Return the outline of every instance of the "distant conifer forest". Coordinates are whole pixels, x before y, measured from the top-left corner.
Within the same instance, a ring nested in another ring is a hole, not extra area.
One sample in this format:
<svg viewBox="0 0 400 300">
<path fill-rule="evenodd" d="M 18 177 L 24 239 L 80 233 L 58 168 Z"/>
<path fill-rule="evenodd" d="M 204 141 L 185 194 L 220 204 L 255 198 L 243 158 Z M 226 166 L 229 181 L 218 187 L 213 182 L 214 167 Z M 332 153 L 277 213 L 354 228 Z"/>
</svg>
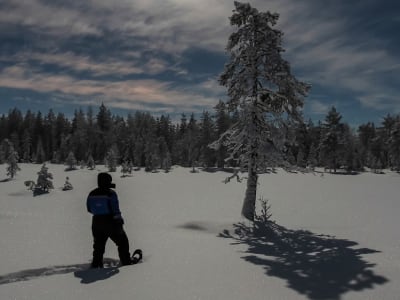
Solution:
<svg viewBox="0 0 400 300">
<path fill-rule="evenodd" d="M 17 154 L 18 162 L 42 163 L 48 161 L 54 163 L 71 165 L 71 161 L 83 166 L 98 164 L 132 165 L 150 171 L 170 168 L 171 164 L 187 167 L 219 168 L 238 167 L 234 159 L 228 160 L 228 149 L 223 143 L 216 147 L 208 147 L 214 142 L 240 118 L 239 112 L 230 112 L 225 103 L 221 101 L 214 108 L 213 112 L 204 111 L 197 120 L 193 114 L 189 116 L 182 114 L 180 121 L 174 123 L 167 114 L 157 118 L 146 112 L 136 112 L 124 117 L 113 114 L 103 103 L 95 113 L 92 108 L 76 110 L 72 119 L 68 119 L 63 113 L 55 113 L 52 109 L 45 114 L 28 110 L 24 114 L 16 107 L 0 117 L 0 163 L 6 163 L 11 146 Z M 340 114 L 333 106 L 323 121 L 315 124 L 310 120 L 289 128 L 292 138 L 285 143 L 283 154 L 289 163 L 300 168 L 324 167 L 335 172 L 358 172 L 368 168 L 376 172 L 386 169 L 400 171 L 400 116 L 387 115 L 381 124 L 367 123 L 352 129 L 342 118 Z M 279 167 L 279 161 L 274 165 L 265 164 L 269 167 Z"/>
</svg>

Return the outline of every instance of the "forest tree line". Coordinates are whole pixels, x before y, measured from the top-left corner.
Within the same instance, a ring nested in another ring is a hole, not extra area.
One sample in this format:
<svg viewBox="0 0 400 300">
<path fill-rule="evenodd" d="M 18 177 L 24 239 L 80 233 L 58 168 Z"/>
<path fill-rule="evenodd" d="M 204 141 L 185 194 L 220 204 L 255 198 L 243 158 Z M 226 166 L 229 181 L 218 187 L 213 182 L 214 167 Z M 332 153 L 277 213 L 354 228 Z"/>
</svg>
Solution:
<svg viewBox="0 0 400 300">
<path fill-rule="evenodd" d="M 228 154 L 225 145 L 213 150 L 209 145 L 215 141 L 239 119 L 238 113 L 230 112 L 224 102 L 220 101 L 215 107 L 213 113 L 204 111 L 197 120 L 193 114 L 189 116 L 182 114 L 181 120 L 175 124 L 168 116 L 155 117 L 146 112 L 136 112 L 125 117 L 114 115 L 103 103 L 95 114 L 90 106 L 85 113 L 82 109 L 76 110 L 71 121 L 62 113 L 56 113 L 51 110 L 44 116 L 40 111 L 34 113 L 29 110 L 24 114 L 16 108 L 10 110 L 8 114 L 0 116 L 0 163 L 7 162 L 11 146 L 16 153 L 18 162 L 42 163 L 48 161 L 55 163 L 66 163 L 72 159 L 83 165 L 87 165 L 89 160 L 93 160 L 96 164 L 102 164 L 107 160 L 114 160 L 117 165 L 128 163 L 151 171 L 162 168 L 167 170 L 172 164 L 187 167 L 224 168 L 237 166 L 234 160 L 226 161 Z M 294 139 L 285 145 L 284 157 L 290 164 L 303 168 L 325 167 L 335 172 L 338 170 L 350 172 L 362 171 L 366 166 L 377 172 L 386 167 L 400 172 L 400 116 L 387 115 L 379 126 L 369 122 L 354 129 L 344 122 L 339 112 L 333 106 L 323 121 L 314 124 L 311 120 L 289 129 Z M 275 166 L 268 162 L 268 167 L 279 167 L 278 160 Z"/>
</svg>

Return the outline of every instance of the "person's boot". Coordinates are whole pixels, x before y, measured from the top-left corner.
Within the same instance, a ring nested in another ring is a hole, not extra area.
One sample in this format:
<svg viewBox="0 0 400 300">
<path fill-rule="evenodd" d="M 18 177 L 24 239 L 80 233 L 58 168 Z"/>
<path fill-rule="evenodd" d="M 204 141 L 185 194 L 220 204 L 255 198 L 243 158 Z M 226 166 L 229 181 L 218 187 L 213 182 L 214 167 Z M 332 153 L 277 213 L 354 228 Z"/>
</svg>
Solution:
<svg viewBox="0 0 400 300">
<path fill-rule="evenodd" d="M 103 261 L 98 259 L 93 259 L 93 260 L 90 266 L 91 269 L 99 268 L 103 268 L 104 267 L 103 265 Z"/>
<path fill-rule="evenodd" d="M 133 254 L 128 258 L 127 256 L 125 259 L 121 260 L 121 264 L 122 266 L 131 265 L 138 263 L 142 258 L 142 250 L 138 249 L 136 250 L 135 250 Z"/>
</svg>

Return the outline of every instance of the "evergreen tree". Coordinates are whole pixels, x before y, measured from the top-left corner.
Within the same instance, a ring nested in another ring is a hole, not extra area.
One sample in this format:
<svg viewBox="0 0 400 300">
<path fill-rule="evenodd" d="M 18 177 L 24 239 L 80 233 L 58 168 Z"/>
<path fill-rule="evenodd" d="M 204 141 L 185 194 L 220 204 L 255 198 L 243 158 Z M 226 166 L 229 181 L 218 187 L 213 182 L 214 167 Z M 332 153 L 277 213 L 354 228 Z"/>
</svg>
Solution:
<svg viewBox="0 0 400 300">
<path fill-rule="evenodd" d="M 129 161 L 124 161 L 121 166 L 121 172 L 123 177 L 128 176 L 125 174 L 131 174 L 132 172 L 132 167 L 133 169 L 131 162 Z"/>
<path fill-rule="evenodd" d="M 73 152 L 71 151 L 70 151 L 66 160 L 66 163 L 68 167 L 67 170 L 74 170 L 76 169 L 77 161 Z"/>
<path fill-rule="evenodd" d="M 13 146 L 9 139 L 4 139 L 1 143 L 0 147 L 1 153 L 2 154 L 1 159 L 0 157 L 2 163 L 9 157 L 12 151 L 14 151 Z"/>
<path fill-rule="evenodd" d="M 376 137 L 376 132 L 375 125 L 372 123 L 368 122 L 367 124 L 363 124 L 358 127 L 358 137 L 360 145 L 360 151 L 363 158 L 363 165 L 370 167 L 375 159 L 373 159 L 373 156 L 371 152 L 371 146 L 375 137 Z"/>
<path fill-rule="evenodd" d="M 116 152 L 112 147 L 107 153 L 105 157 L 105 165 L 108 169 L 109 172 L 115 172 L 117 167 L 117 154 Z"/>
<path fill-rule="evenodd" d="M 167 143 L 164 136 L 160 136 L 157 140 L 158 146 L 158 152 L 160 160 L 160 167 L 164 169 L 163 165 L 165 160 L 168 155 L 170 156 L 170 154 Z"/>
<path fill-rule="evenodd" d="M 311 143 L 308 132 L 307 125 L 304 123 L 300 123 L 295 129 L 295 142 L 293 146 L 295 153 L 292 153 L 295 155 L 296 159 L 296 165 L 302 168 L 305 168 L 307 163 L 307 159 L 308 153 L 310 149 Z"/>
<path fill-rule="evenodd" d="M 22 158 L 24 162 L 30 162 L 31 160 L 32 145 L 32 141 L 31 136 L 29 130 L 25 129 L 23 134 L 22 145 Z"/>
<path fill-rule="evenodd" d="M 33 135 L 33 140 L 34 142 L 33 149 L 36 149 L 35 158 L 35 162 L 38 163 L 42 163 L 47 160 L 46 159 L 46 155 L 45 150 L 43 143 L 44 139 L 44 136 L 46 133 L 43 121 L 42 113 L 39 111 L 36 115 L 34 122 Z"/>
<path fill-rule="evenodd" d="M 66 117 L 62 113 L 58 113 L 57 116 L 54 127 L 53 132 L 54 132 L 54 136 L 53 138 L 54 142 L 57 146 L 56 147 L 58 154 L 58 158 L 59 162 L 65 161 L 71 149 L 69 139 L 70 141 L 70 134 L 72 129 L 70 123 Z"/>
<path fill-rule="evenodd" d="M 20 149 L 19 148 L 19 135 L 22 134 L 23 117 L 21 111 L 16 108 L 15 108 L 11 110 L 10 109 L 8 114 L 7 131 L 7 138 L 13 143 L 14 149 L 17 153 Z"/>
<path fill-rule="evenodd" d="M 1 144 L 0 145 L 0 164 L 3 164 L 5 160 L 5 153 L 3 148 Z"/>
<path fill-rule="evenodd" d="M 104 104 L 102 103 L 99 109 L 99 111 L 96 117 L 97 121 L 97 127 L 98 129 L 96 139 L 97 143 L 96 144 L 96 151 L 97 159 L 106 156 L 106 149 L 110 149 L 114 142 L 114 138 L 112 135 L 112 127 L 113 123 L 112 120 L 112 116 L 110 110 L 106 108 Z"/>
<path fill-rule="evenodd" d="M 382 137 L 382 140 L 384 144 L 383 147 L 383 158 L 385 163 L 385 167 L 390 167 L 391 162 L 390 159 L 390 150 L 391 136 L 394 129 L 396 123 L 396 117 L 389 114 L 388 115 L 384 117 L 382 124 L 383 125 L 379 133 Z M 397 119 L 399 119 L 400 117 L 398 114 Z"/>
<path fill-rule="evenodd" d="M 167 152 L 165 157 L 164 158 L 162 162 L 162 166 L 161 166 L 163 170 L 164 170 L 166 174 L 167 173 L 171 170 L 172 163 L 171 156 L 169 152 Z"/>
<path fill-rule="evenodd" d="M 187 147 L 188 158 L 188 162 L 187 162 L 190 167 L 192 167 L 192 171 L 195 172 L 195 168 L 197 167 L 200 153 L 199 148 L 199 133 L 200 135 L 198 124 L 197 126 L 197 121 L 194 116 L 194 114 L 191 114 L 191 115 L 184 138 L 185 144 Z"/>
<path fill-rule="evenodd" d="M 93 170 L 95 169 L 95 163 L 92 155 L 90 153 L 87 160 L 87 163 L 86 164 L 88 169 Z"/>
<path fill-rule="evenodd" d="M 260 159 L 264 157 L 262 150 L 273 143 L 279 150 L 279 140 L 283 140 L 278 134 L 285 125 L 285 120 L 295 120 L 301 118 L 299 110 L 303 103 L 303 97 L 307 93 L 309 86 L 297 80 L 291 73 L 289 63 L 282 58 L 282 31 L 273 28 L 277 23 L 279 15 L 268 12 L 261 12 L 247 4 L 234 1 L 235 9 L 230 19 L 231 25 L 237 27 L 237 31 L 230 35 L 227 50 L 230 54 L 230 60 L 220 78 L 220 84 L 228 88 L 228 104 L 231 110 L 239 109 L 239 121 L 224 135 L 228 136 L 229 148 L 232 157 L 237 153 L 241 164 L 247 164 L 248 176 L 246 194 L 241 214 L 250 220 L 254 220 L 254 215 L 258 177 L 257 172 Z"/>
<path fill-rule="evenodd" d="M 205 167 L 214 167 L 216 163 L 216 151 L 208 146 L 215 140 L 215 129 L 214 123 L 209 112 L 203 111 L 200 122 L 199 127 L 199 142 L 200 158 L 201 164 Z"/>
<path fill-rule="evenodd" d="M 314 170 L 318 165 L 318 157 L 317 159 L 318 151 L 318 147 L 315 143 L 311 144 L 309 154 L 307 160 L 307 167 L 308 167 L 312 170 Z"/>
<path fill-rule="evenodd" d="M 51 159 L 51 163 L 56 164 L 60 164 L 61 162 L 61 158 L 60 151 L 56 150 L 57 151 L 53 151 L 52 157 Z"/>
<path fill-rule="evenodd" d="M 7 172 L 7 176 L 10 176 L 12 180 L 13 179 L 17 173 L 17 172 L 21 170 L 18 165 L 18 153 L 15 151 L 13 146 L 11 144 L 10 148 L 9 155 L 7 159 L 7 165 L 8 163 Z"/>
<path fill-rule="evenodd" d="M 44 121 L 43 128 L 44 126 L 45 133 L 43 137 L 44 144 L 44 148 L 46 155 L 47 158 L 51 158 L 50 157 L 57 149 L 57 138 L 55 134 L 55 129 L 56 117 L 52 109 L 51 108 L 46 116 L 45 115 Z"/>
<path fill-rule="evenodd" d="M 343 129 L 343 142 L 345 146 L 344 145 L 343 154 L 343 161 L 345 168 L 348 173 L 351 173 L 360 171 L 364 168 L 363 167 L 359 153 L 358 146 L 357 148 L 356 138 L 350 128 L 347 124 L 344 124 Z"/>
<path fill-rule="evenodd" d="M 151 172 L 156 171 L 156 169 L 160 167 L 161 163 L 161 159 L 159 151 L 158 145 L 155 139 L 150 137 L 146 143 L 145 148 L 145 171 L 147 172 Z"/>
<path fill-rule="evenodd" d="M 226 105 L 223 101 L 219 100 L 219 103 L 215 107 L 216 112 L 215 117 L 216 135 L 219 137 L 229 129 L 231 125 L 231 119 L 228 112 Z M 218 144 L 213 144 L 216 151 L 217 167 L 220 168 L 224 168 L 225 164 L 225 159 L 227 158 L 228 154 L 226 145 L 224 144 L 225 140 Z"/>
<path fill-rule="evenodd" d="M 69 177 L 66 177 L 66 180 L 62 189 L 63 191 L 72 190 L 73 188 L 73 187 L 69 180 Z"/>
<path fill-rule="evenodd" d="M 36 151 L 35 156 L 35 163 L 41 164 L 41 163 L 45 162 L 46 158 L 46 157 L 43 146 L 41 138 L 40 137 L 37 143 Z"/>
<path fill-rule="evenodd" d="M 36 174 L 38 174 L 37 182 L 36 186 L 34 190 L 34 195 L 45 193 L 54 188 L 53 183 L 52 181 L 53 177 L 52 173 L 49 173 L 46 164 L 43 164 L 40 171 Z"/>
<path fill-rule="evenodd" d="M 145 155 L 145 147 L 144 140 L 141 138 L 136 140 L 134 150 L 134 164 L 139 170 L 143 165 L 144 167 Z"/>
<path fill-rule="evenodd" d="M 399 172 L 400 170 L 400 117 L 396 117 L 396 123 L 394 124 L 393 129 L 390 136 L 389 143 L 389 158 L 393 169 Z"/>
<path fill-rule="evenodd" d="M 172 145 L 174 136 L 174 132 L 173 128 L 172 123 L 169 116 L 166 116 L 162 115 L 159 120 L 157 128 L 157 136 L 164 139 L 165 142 L 167 146 L 168 151 L 172 150 Z"/>
<path fill-rule="evenodd" d="M 18 153 L 16 154 L 21 153 L 20 141 L 19 134 L 16 132 L 12 132 L 10 136 L 10 142 L 12 143 L 14 151 L 15 151 Z"/>
<path fill-rule="evenodd" d="M 112 130 L 111 128 L 112 136 L 112 140 L 115 147 L 115 148 L 119 154 L 119 157 L 124 159 L 124 156 L 121 157 L 121 154 L 124 154 L 128 152 L 127 141 L 129 136 L 125 120 L 122 117 L 118 116 L 114 116 L 113 121 Z M 125 158 L 125 159 L 129 159 L 129 157 L 125 157 Z M 118 163 L 120 162 L 119 160 Z"/>
<path fill-rule="evenodd" d="M 323 129 L 323 136 L 321 142 L 320 149 L 323 162 L 325 167 L 328 168 L 336 173 L 338 167 L 343 163 L 344 151 L 345 147 L 344 136 L 344 124 L 340 122 L 342 117 L 336 110 L 333 106 L 328 113 L 326 117 Z"/>
<path fill-rule="evenodd" d="M 80 109 L 79 111 L 75 110 L 74 115 L 72 122 L 72 133 L 70 139 L 70 144 L 72 150 L 76 156 L 77 160 L 83 160 L 85 157 L 88 150 L 88 146 L 87 125 L 84 112 Z"/>
<path fill-rule="evenodd" d="M 96 147 L 96 121 L 94 116 L 92 107 L 88 107 L 86 115 L 86 124 L 87 122 L 86 131 L 87 145 L 87 149 L 86 153 L 91 153 L 93 159 L 93 153 L 95 153 Z"/>
<path fill-rule="evenodd" d="M 0 118 L 0 142 L 7 138 L 8 138 L 8 133 L 7 128 L 8 118 L 3 114 Z"/>
</svg>

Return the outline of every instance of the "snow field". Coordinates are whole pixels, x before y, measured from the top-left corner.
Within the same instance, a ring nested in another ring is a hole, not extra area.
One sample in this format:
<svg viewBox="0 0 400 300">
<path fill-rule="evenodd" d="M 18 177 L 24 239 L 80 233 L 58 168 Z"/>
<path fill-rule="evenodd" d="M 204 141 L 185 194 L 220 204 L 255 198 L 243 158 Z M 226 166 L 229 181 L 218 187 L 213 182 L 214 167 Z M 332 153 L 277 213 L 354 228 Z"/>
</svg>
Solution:
<svg viewBox="0 0 400 300">
<path fill-rule="evenodd" d="M 388 172 L 384 175 L 366 173 L 355 176 L 326 174 L 294 174 L 280 171 L 276 174 L 260 175 L 258 195 L 269 199 L 274 220 L 286 229 L 294 231 L 292 242 L 296 246 L 299 230 L 309 230 L 315 235 L 304 240 L 319 243 L 326 249 L 319 252 L 333 253 L 355 271 L 345 272 L 343 281 L 326 270 L 321 261 L 317 267 L 305 259 L 315 254 L 301 255 L 309 245 L 298 243 L 299 249 L 291 251 L 290 246 L 281 247 L 276 240 L 261 237 L 260 241 L 248 239 L 220 238 L 227 231 L 235 238 L 234 225 L 243 222 L 245 226 L 250 224 L 239 217 L 246 183 L 221 183 L 228 174 L 223 172 L 191 174 L 189 169 L 175 167 L 171 173 L 147 173 L 143 171 L 134 172 L 131 177 L 121 178 L 119 172 L 112 173 L 132 248 L 143 248 L 144 262 L 135 266 L 112 268 L 95 273 L 85 270 L 91 258 L 92 242 L 90 227 L 91 217 L 86 211 L 85 203 L 87 194 L 95 187 L 98 170 L 105 171 L 101 165 L 96 171 L 80 170 L 65 172 L 65 166 L 48 164 L 49 172 L 53 173 L 55 189 L 48 194 L 33 197 L 23 184 L 24 180 L 35 180 L 41 165 L 20 164 L 21 170 L 13 181 L 0 183 L 0 299 L 224 299 L 397 299 L 400 292 L 400 240 L 398 214 L 400 207 L 398 196 L 399 174 Z M 325 283 L 332 291 L 320 291 L 311 281 L 314 268 L 333 283 Z M 107 244 L 105 257 L 118 260 L 117 249 L 110 240 Z M 60 191 L 67 175 L 75 188 L 70 191 Z M 5 165 L 0 165 L 0 181 L 5 177 Z M 329 235 L 330 245 L 316 235 Z M 305 282 L 295 274 L 303 274 Z"/>
</svg>

